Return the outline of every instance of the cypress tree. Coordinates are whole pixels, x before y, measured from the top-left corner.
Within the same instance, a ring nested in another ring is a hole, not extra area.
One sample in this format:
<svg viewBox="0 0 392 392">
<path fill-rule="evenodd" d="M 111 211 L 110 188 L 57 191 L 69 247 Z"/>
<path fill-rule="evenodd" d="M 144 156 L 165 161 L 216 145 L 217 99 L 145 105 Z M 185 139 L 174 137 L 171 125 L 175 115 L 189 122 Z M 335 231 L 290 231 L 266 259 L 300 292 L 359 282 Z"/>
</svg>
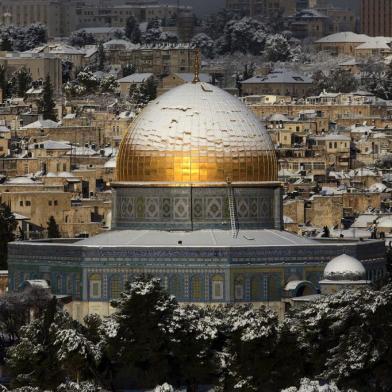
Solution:
<svg viewBox="0 0 392 392">
<path fill-rule="evenodd" d="M 56 222 L 55 218 L 52 216 L 50 216 L 48 223 L 47 232 L 48 230 L 48 238 L 59 238 L 61 237 L 58 224 Z"/>
<path fill-rule="evenodd" d="M 50 76 L 48 74 L 43 85 L 43 93 L 41 101 L 41 108 L 43 116 L 43 119 L 49 119 L 55 121 L 57 121 L 57 117 L 55 111 L 55 103 L 53 97 L 53 88 L 50 80 Z"/>
<path fill-rule="evenodd" d="M 105 56 L 104 47 L 102 42 L 100 42 L 98 46 L 98 64 L 97 68 L 99 71 L 103 71 L 105 66 L 106 57 Z"/>
<path fill-rule="evenodd" d="M 0 269 L 4 270 L 8 269 L 8 265 L 7 261 L 8 257 L 8 243 L 15 240 L 14 232 L 16 228 L 17 224 L 14 215 L 13 215 L 9 206 L 5 204 L 0 204 Z"/>
</svg>

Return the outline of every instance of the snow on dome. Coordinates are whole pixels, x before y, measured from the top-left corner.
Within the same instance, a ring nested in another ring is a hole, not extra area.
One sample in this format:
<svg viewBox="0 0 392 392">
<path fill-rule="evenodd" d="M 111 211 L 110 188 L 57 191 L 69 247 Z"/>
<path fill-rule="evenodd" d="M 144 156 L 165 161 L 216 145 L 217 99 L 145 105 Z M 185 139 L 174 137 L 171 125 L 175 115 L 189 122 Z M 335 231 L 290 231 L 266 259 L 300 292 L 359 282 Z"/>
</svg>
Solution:
<svg viewBox="0 0 392 392">
<path fill-rule="evenodd" d="M 358 260 L 348 255 L 344 254 L 332 259 L 327 265 L 324 270 L 324 279 L 336 281 L 345 280 L 366 280 L 366 271 L 362 263 Z"/>
<path fill-rule="evenodd" d="M 131 125 L 121 144 L 117 160 L 117 181 L 145 181 L 182 183 L 187 182 L 226 182 L 228 177 L 233 181 L 277 181 L 277 162 L 273 144 L 265 128 L 254 114 L 237 98 L 217 87 L 206 83 L 186 83 L 169 91 L 148 104 Z"/>
</svg>

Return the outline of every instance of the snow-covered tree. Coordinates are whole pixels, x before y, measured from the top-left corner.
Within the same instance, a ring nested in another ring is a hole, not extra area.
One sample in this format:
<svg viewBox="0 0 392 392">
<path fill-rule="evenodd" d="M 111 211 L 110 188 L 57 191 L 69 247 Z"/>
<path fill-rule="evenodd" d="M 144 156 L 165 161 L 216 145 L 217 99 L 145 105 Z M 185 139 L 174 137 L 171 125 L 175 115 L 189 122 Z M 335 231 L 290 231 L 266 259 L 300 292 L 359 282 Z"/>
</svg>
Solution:
<svg viewBox="0 0 392 392">
<path fill-rule="evenodd" d="M 320 71 L 316 72 L 313 76 L 313 79 L 315 83 L 314 92 L 318 94 L 324 90 L 330 92 L 343 93 L 347 93 L 355 91 L 358 86 L 357 81 L 353 75 L 349 71 L 341 69 L 334 69 L 327 75 Z"/>
<path fill-rule="evenodd" d="M 136 44 L 141 42 L 141 33 L 138 22 L 137 21 L 133 15 L 132 15 L 127 19 L 125 29 L 125 35 L 131 42 Z"/>
<path fill-rule="evenodd" d="M 32 24 L 32 25 L 20 27 L 12 26 L 7 26 L 0 28 L 0 38 L 7 50 L 22 51 L 30 50 L 34 48 L 43 43 L 47 43 L 47 31 L 45 26 L 40 24 Z"/>
<path fill-rule="evenodd" d="M 83 327 L 69 316 L 69 314 L 59 309 L 55 296 L 49 303 L 42 316 L 34 320 L 29 324 L 20 328 L 20 338 L 19 343 L 9 349 L 7 355 L 7 365 L 13 377 L 12 385 L 16 387 L 23 387 L 28 386 L 54 390 L 59 385 L 70 379 L 75 381 L 79 378 L 88 380 L 97 374 L 93 369 L 100 356 L 100 350 L 82 334 Z"/>
<path fill-rule="evenodd" d="M 392 384 L 392 376 L 389 370 L 391 366 L 392 358 L 389 353 L 392 342 L 392 286 L 388 285 L 379 291 L 373 291 L 368 289 L 351 291 L 341 291 L 334 295 L 322 297 L 315 303 L 310 305 L 305 309 L 286 318 L 285 323 L 298 335 L 299 353 L 306 363 L 307 374 L 309 378 L 334 381 L 342 389 L 352 388 L 359 391 L 374 392 L 389 391 Z"/>
<path fill-rule="evenodd" d="M 24 67 L 22 67 L 13 73 L 10 81 L 11 87 L 13 94 L 15 94 L 19 97 L 24 97 L 27 91 L 32 85 L 32 77 L 29 71 Z"/>
<path fill-rule="evenodd" d="M 171 382 L 173 377 L 173 370 L 171 366 L 173 359 L 173 345 L 180 344 L 176 340 L 176 325 L 172 323 L 173 312 L 178 306 L 174 298 L 170 296 L 161 288 L 159 279 L 151 279 L 143 277 L 126 284 L 125 291 L 121 293 L 120 298 L 112 301 L 112 305 L 116 311 L 103 326 L 105 343 L 105 350 L 112 363 L 116 364 L 116 372 L 120 374 L 127 374 L 133 381 L 135 386 L 147 388 L 152 388 L 165 382 Z"/>
<path fill-rule="evenodd" d="M 322 384 L 321 385 L 319 381 L 310 380 L 307 378 L 301 379 L 301 383 L 299 388 L 293 387 L 288 388 L 281 391 L 282 392 L 340 392 L 339 388 L 337 387 L 335 383 L 330 383 L 332 384 L 326 383 Z M 351 391 L 354 392 L 356 391 Z"/>
<path fill-rule="evenodd" d="M 240 20 L 232 20 L 227 23 L 224 29 L 223 35 L 216 41 L 217 51 L 221 54 L 238 52 L 245 53 L 250 53 L 256 55 L 260 54 L 264 49 L 266 38 L 266 28 L 260 21 L 247 17 Z"/>
<path fill-rule="evenodd" d="M 280 61 L 284 62 L 286 61 L 290 61 L 292 56 L 289 41 L 281 34 L 276 34 L 267 37 L 265 44 L 265 55 L 267 61 L 276 62 Z"/>
<path fill-rule="evenodd" d="M 230 21 L 239 19 L 237 15 L 225 9 L 223 9 L 218 12 L 214 14 L 209 15 L 206 19 L 205 24 L 205 34 L 215 40 L 221 37 L 223 31 L 227 23 Z"/>
<path fill-rule="evenodd" d="M 156 386 L 154 389 L 154 392 L 175 392 L 175 389 L 170 384 L 166 383 L 164 383 L 164 384 Z"/>
<path fill-rule="evenodd" d="M 107 75 L 100 80 L 100 91 L 106 93 L 111 93 L 115 92 L 118 86 L 117 80 L 115 76 L 111 75 Z"/>
<path fill-rule="evenodd" d="M 213 39 L 204 33 L 199 33 L 192 38 L 191 43 L 192 45 L 201 50 L 202 54 L 208 58 L 213 58 L 215 54 L 215 43 Z"/>
<path fill-rule="evenodd" d="M 56 392 L 98 392 L 102 391 L 102 388 L 94 383 L 94 382 L 89 381 L 77 382 L 68 381 L 68 382 L 61 384 L 57 387 Z"/>
<path fill-rule="evenodd" d="M 90 71 L 86 70 L 82 70 L 84 71 L 79 72 L 76 79 L 77 83 L 81 86 L 84 87 L 87 93 L 95 93 L 99 85 L 99 81 L 95 75 Z"/>
<path fill-rule="evenodd" d="M 80 31 L 72 33 L 70 37 L 69 38 L 68 42 L 71 46 L 82 47 L 88 45 L 93 45 L 97 42 L 96 41 L 94 37 L 91 33 L 87 33 L 84 29 Z"/>
<path fill-rule="evenodd" d="M 149 79 L 145 81 L 139 85 L 135 87 L 131 86 L 130 91 L 130 96 L 129 94 L 131 104 L 137 109 L 140 109 L 147 105 L 150 101 L 155 99 L 157 94 L 157 86 L 156 82 L 153 78 L 149 78 Z"/>
</svg>

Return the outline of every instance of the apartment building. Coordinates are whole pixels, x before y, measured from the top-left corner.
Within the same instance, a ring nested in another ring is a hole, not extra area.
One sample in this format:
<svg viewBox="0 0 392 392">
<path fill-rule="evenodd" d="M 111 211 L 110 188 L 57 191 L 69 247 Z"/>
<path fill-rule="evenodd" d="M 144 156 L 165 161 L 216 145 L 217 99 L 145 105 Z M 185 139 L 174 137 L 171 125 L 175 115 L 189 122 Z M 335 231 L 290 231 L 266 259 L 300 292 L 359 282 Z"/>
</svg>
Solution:
<svg viewBox="0 0 392 392">
<path fill-rule="evenodd" d="M 392 36 L 392 0 L 361 0 L 360 21 L 361 19 L 361 32 L 370 36 Z"/>
<path fill-rule="evenodd" d="M 150 21 L 156 18 L 164 21 L 164 28 L 168 31 L 172 30 L 178 32 L 181 40 L 187 40 L 192 37 L 194 22 L 192 7 L 161 4 L 157 1 L 141 2 L 132 2 L 122 5 L 115 5 L 110 1 L 101 1 L 51 0 L 0 0 L 0 24 L 7 25 L 25 26 L 35 23 L 41 23 L 47 26 L 49 37 L 69 36 L 71 32 L 82 28 L 97 27 L 124 27 L 128 18 L 132 15 L 141 23 Z"/>
<path fill-rule="evenodd" d="M 296 0 L 226 0 L 226 9 L 244 16 L 255 16 L 259 15 L 268 16 L 273 16 L 281 12 L 286 16 L 295 13 L 296 9 Z"/>
<path fill-rule="evenodd" d="M 2 57 L 0 57 L 0 64 L 4 66 L 9 77 L 12 73 L 22 68 L 26 68 L 30 73 L 34 82 L 35 81 L 44 80 L 49 75 L 53 88 L 56 93 L 60 93 L 62 86 L 62 66 L 61 59 L 52 54 L 42 53 L 9 53 Z"/>
</svg>

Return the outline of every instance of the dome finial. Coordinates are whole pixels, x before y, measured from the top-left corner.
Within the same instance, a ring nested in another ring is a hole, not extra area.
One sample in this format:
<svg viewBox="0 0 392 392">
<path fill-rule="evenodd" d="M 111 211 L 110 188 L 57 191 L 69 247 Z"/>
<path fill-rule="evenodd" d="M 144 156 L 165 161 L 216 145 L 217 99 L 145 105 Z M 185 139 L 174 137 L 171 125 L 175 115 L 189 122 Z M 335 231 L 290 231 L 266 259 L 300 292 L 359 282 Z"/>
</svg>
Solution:
<svg viewBox="0 0 392 392">
<path fill-rule="evenodd" d="M 200 82 L 200 72 L 201 62 L 200 49 L 198 48 L 196 48 L 195 58 L 194 65 L 194 78 L 192 82 L 193 84 Z"/>
</svg>

